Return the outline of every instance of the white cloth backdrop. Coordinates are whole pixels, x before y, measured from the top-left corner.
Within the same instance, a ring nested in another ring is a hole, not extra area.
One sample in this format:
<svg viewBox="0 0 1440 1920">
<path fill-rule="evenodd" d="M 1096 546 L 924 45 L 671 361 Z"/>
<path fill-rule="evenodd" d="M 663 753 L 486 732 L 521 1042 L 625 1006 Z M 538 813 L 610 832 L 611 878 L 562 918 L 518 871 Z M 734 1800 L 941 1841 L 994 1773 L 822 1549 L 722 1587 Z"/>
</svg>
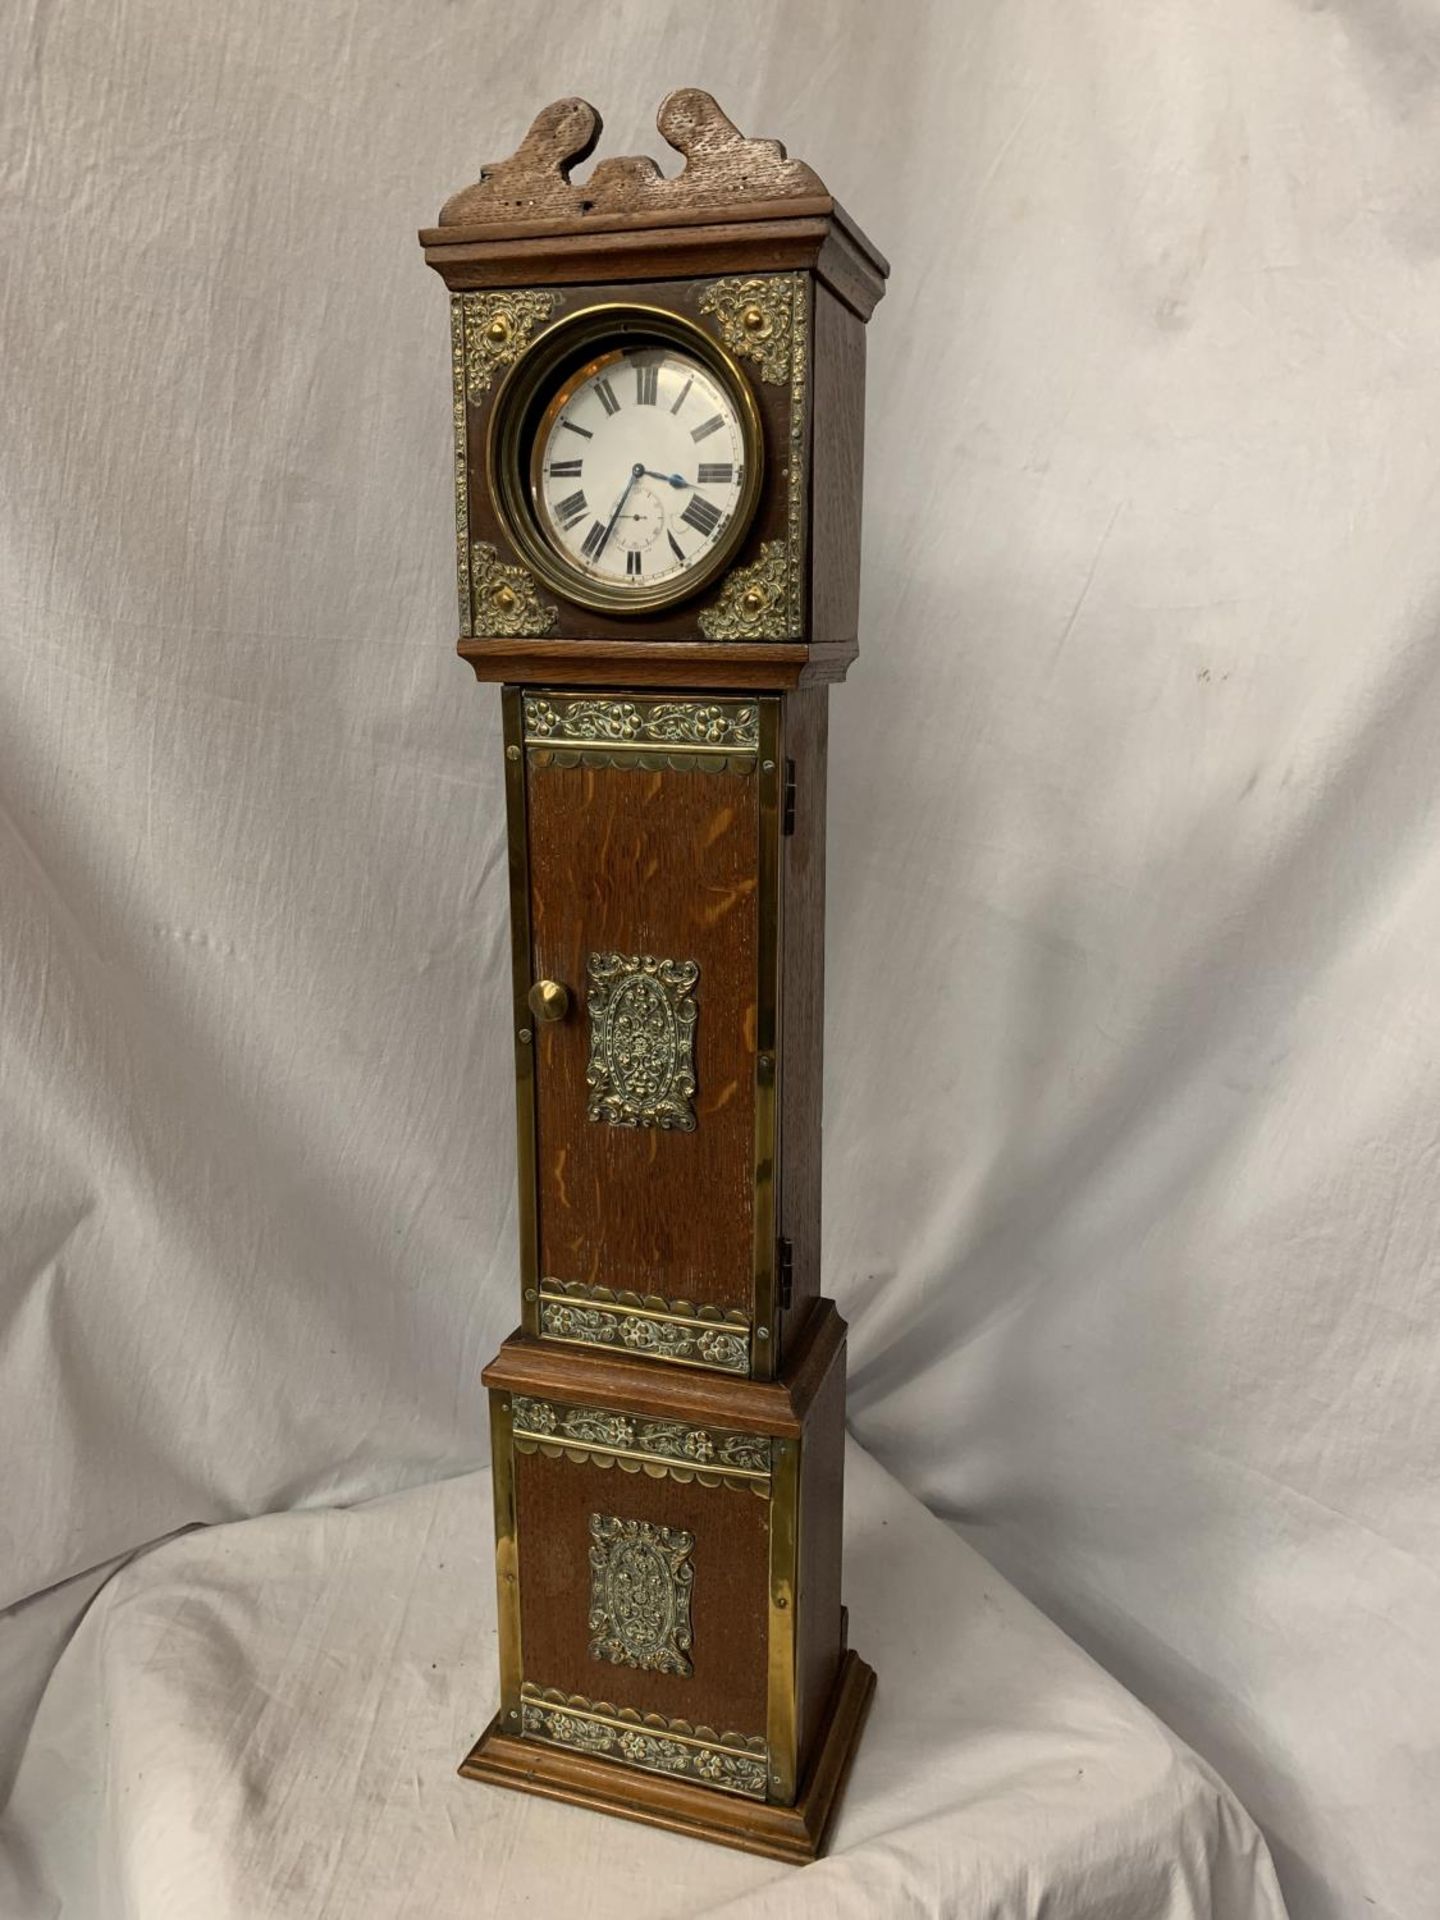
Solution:
<svg viewBox="0 0 1440 1920">
<path fill-rule="evenodd" d="M 852 1328 L 856 1436 L 1216 1766 L 1263 1824 L 1296 1920 L 1435 1913 L 1440 1762 L 1437 1530 L 1437 611 L 1440 607 L 1440 6 L 1411 0 L 1023 0 L 555 5 L 11 0 L 4 13 L 0 497 L 0 1046 L 0 1603 L 8 1767 L 62 1639 L 112 1562 L 191 1523 L 351 1502 L 463 1471 L 484 1459 L 479 1367 L 513 1320 L 513 1204 L 498 705 L 454 660 L 446 304 L 413 233 L 553 96 L 581 91 L 608 115 L 607 151 L 659 151 L 652 112 L 671 84 L 710 86 L 746 130 L 777 135 L 818 168 L 894 262 L 893 289 L 872 323 L 862 663 L 833 701 L 826 1272 Z"/>
</svg>

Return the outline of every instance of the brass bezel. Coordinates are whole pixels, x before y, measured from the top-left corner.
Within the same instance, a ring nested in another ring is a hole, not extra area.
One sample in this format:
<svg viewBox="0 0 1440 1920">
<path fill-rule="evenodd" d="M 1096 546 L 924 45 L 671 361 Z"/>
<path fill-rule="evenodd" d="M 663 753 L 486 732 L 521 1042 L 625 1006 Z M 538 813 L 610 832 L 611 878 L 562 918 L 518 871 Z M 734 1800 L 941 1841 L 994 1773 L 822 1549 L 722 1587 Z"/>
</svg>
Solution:
<svg viewBox="0 0 1440 1920">
<path fill-rule="evenodd" d="M 695 597 L 732 564 L 749 532 L 760 498 L 764 465 L 764 435 L 759 409 L 749 380 L 735 356 L 707 330 L 682 316 L 642 303 L 606 302 L 584 308 L 547 326 L 512 366 L 496 392 L 486 438 L 487 478 L 496 513 L 511 544 L 529 566 L 557 595 L 589 610 L 622 616 L 655 612 Z M 534 510 L 532 460 L 522 442 L 522 432 L 547 379 L 567 364 L 572 379 L 581 379 L 629 346 L 648 340 L 672 343 L 701 360 L 729 393 L 740 419 L 745 449 L 745 481 L 729 526 L 705 564 L 680 579 L 647 588 L 605 587 L 562 560 L 540 529 Z M 604 343 L 610 350 L 584 356 L 586 347 L 598 348 Z"/>
</svg>

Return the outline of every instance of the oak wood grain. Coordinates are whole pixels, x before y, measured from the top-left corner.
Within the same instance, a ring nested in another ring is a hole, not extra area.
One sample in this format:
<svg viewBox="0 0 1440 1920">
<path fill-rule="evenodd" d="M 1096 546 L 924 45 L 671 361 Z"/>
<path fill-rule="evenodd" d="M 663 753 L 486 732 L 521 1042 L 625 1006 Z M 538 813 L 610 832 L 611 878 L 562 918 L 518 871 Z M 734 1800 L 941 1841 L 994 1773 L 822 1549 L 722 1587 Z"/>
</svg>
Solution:
<svg viewBox="0 0 1440 1920">
<path fill-rule="evenodd" d="M 758 782 L 751 773 L 547 766 L 530 763 L 527 780 L 532 954 L 537 977 L 561 981 L 571 992 L 570 1014 L 536 1029 L 537 1178 L 541 1276 L 752 1313 L 757 896 Z M 587 1012 L 587 956 L 609 952 L 697 963 L 694 1130 L 625 1127 L 587 1118 L 591 1025 Z"/>
<path fill-rule="evenodd" d="M 812 553 L 810 631 L 834 644 L 858 642 L 865 403 L 865 329 L 862 321 L 822 285 L 815 288 L 810 502 L 810 548 Z"/>
<path fill-rule="evenodd" d="M 514 1468 L 517 1502 L 522 1647 L 526 1682 L 642 1713 L 652 1713 L 748 1737 L 765 1732 L 768 1598 L 768 1503 L 750 1490 L 658 1479 L 537 1452 L 517 1455 Z M 599 1513 L 692 1534 L 690 1609 L 693 1632 L 690 1674 L 655 1672 L 590 1657 L 590 1515 Z"/>
<path fill-rule="evenodd" d="M 807 1416 L 801 1450 L 799 1495 L 801 1516 L 799 1583 L 796 1613 L 797 1730 L 802 1769 L 816 1746 L 844 1654 L 844 1614 L 841 1602 L 845 1423 L 845 1356 L 843 1347 L 824 1379 Z"/>
</svg>

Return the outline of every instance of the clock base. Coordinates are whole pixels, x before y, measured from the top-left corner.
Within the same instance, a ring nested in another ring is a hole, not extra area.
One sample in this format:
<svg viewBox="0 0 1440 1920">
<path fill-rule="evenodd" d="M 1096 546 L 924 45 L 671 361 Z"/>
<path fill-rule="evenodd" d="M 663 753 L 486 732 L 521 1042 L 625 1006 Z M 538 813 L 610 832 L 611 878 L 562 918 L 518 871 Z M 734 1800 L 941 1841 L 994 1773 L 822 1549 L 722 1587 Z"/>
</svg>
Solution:
<svg viewBox="0 0 1440 1920">
<path fill-rule="evenodd" d="M 811 1767 L 794 1806 L 773 1805 L 635 1770 L 501 1732 L 497 1716 L 458 1769 L 462 1777 L 540 1795 L 792 1864 L 808 1864 L 822 1854 L 877 1683 L 873 1669 L 852 1651 L 845 1652 Z"/>
</svg>

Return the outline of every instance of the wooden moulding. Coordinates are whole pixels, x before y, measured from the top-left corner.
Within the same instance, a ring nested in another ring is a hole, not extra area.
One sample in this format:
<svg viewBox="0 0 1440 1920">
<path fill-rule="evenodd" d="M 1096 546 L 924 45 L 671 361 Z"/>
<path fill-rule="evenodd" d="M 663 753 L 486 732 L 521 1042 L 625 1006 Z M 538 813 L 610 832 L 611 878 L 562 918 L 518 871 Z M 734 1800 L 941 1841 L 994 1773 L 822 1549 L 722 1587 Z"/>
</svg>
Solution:
<svg viewBox="0 0 1440 1920">
<path fill-rule="evenodd" d="M 826 1723 L 794 1806 L 782 1806 L 748 1800 L 506 1735 L 494 1720 L 458 1769 L 462 1777 L 533 1793 L 793 1864 L 813 1862 L 823 1851 L 874 1693 L 875 1672 L 852 1651 L 846 1651 L 831 1698 Z"/>
<path fill-rule="evenodd" d="M 426 258 L 453 290 L 509 285 L 711 275 L 742 267 L 754 272 L 808 267 L 864 320 L 882 293 L 889 265 L 828 192 L 817 174 L 775 141 L 743 137 L 707 92 L 683 88 L 667 96 L 658 114 L 658 130 L 686 162 L 680 173 L 668 178 L 648 156 L 604 159 L 584 183 L 572 183 L 571 172 L 594 152 L 603 124 L 595 107 L 575 97 L 556 102 L 541 111 L 513 156 L 484 166 L 479 179 L 446 202 L 437 225 L 419 233 Z"/>
<path fill-rule="evenodd" d="M 740 643 L 693 641 L 545 639 L 512 640 L 461 639 L 457 650 L 481 682 L 545 685 L 694 689 L 716 692 L 785 692 L 804 686 L 841 682 L 859 649 L 854 641 L 807 644 L 794 642 Z"/>
<path fill-rule="evenodd" d="M 576 1401 L 661 1418 L 689 1419 L 697 1423 L 785 1438 L 800 1438 L 810 1409 L 844 1347 L 846 1326 L 830 1300 L 819 1300 L 808 1313 L 787 1354 L 784 1379 L 773 1381 L 747 1380 L 731 1375 L 673 1368 L 660 1363 L 566 1345 L 517 1332 L 511 1335 L 481 1376 L 487 1388 L 560 1401 Z"/>
</svg>

